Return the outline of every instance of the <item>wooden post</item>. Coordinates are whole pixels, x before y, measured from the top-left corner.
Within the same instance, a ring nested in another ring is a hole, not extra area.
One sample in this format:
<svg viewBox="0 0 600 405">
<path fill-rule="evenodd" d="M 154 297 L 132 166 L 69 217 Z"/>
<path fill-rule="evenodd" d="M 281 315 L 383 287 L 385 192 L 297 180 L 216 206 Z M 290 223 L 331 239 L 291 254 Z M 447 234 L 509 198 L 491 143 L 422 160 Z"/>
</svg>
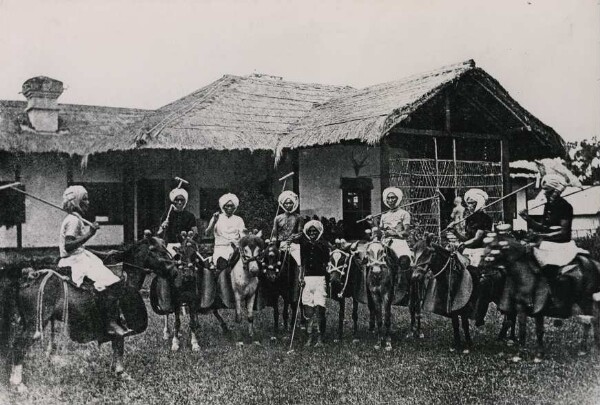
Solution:
<svg viewBox="0 0 600 405">
<path fill-rule="evenodd" d="M 388 140 L 384 137 L 380 143 L 380 186 L 382 190 L 390 186 L 390 152 Z M 382 199 L 381 204 L 381 210 L 385 210 L 386 208 Z"/>
<path fill-rule="evenodd" d="M 14 169 L 14 180 L 20 182 L 21 180 L 21 172 L 20 157 L 18 154 L 14 156 L 16 159 Z M 16 236 L 17 248 L 22 250 L 23 244 L 22 225 L 20 221 L 16 226 L 17 235 Z M 25 212 L 27 208 L 25 204 L 24 205 Z M 26 211 L 23 216 L 26 217 Z M 24 200 L 26 198 L 23 196 Z"/>
<path fill-rule="evenodd" d="M 510 169 L 509 165 L 510 159 L 508 142 L 504 140 L 500 140 L 501 156 L 502 180 L 502 197 L 511 191 L 510 180 Z M 503 221 L 506 222 L 512 221 L 514 214 L 512 205 L 510 201 L 512 199 L 507 199 L 503 201 Z"/>
<path fill-rule="evenodd" d="M 123 194 L 123 239 L 125 243 L 133 243 L 137 238 L 137 231 L 136 227 L 137 223 L 137 210 L 135 198 L 136 181 L 135 176 L 135 159 L 134 152 L 125 152 L 121 155 Z"/>
<path fill-rule="evenodd" d="M 299 149 L 289 150 L 291 157 L 292 170 L 294 174 L 292 178 L 293 180 L 292 191 L 300 197 L 299 186 L 300 167 L 299 160 Z"/>
<path fill-rule="evenodd" d="M 439 170 L 438 149 L 437 138 L 435 137 L 432 139 L 434 140 L 435 158 L 436 183 L 436 192 L 439 191 Z M 441 241 L 441 209 L 439 199 L 437 199 L 435 205 L 437 206 L 438 214 L 438 223 L 437 225 L 438 237 Z"/>
<path fill-rule="evenodd" d="M 456 139 L 454 138 L 452 139 L 453 151 L 453 179 L 455 191 L 455 198 L 458 194 L 458 183 L 457 168 L 456 147 Z"/>
</svg>

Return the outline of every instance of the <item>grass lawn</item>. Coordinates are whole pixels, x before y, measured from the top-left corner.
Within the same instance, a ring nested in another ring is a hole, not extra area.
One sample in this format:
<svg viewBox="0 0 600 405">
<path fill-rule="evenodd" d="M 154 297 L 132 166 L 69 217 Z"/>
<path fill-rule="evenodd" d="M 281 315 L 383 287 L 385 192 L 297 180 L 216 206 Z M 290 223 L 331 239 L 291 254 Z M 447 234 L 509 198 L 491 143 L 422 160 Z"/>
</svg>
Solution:
<svg viewBox="0 0 600 405">
<path fill-rule="evenodd" d="M 576 343 L 581 335 L 581 326 L 572 319 L 557 329 L 547 320 L 547 357 L 542 364 L 533 364 L 531 356 L 516 364 L 508 361 L 515 351 L 493 340 L 501 322 L 495 311 L 491 311 L 482 331 L 473 332 L 476 347 L 469 355 L 450 353 L 451 327 L 449 320 L 426 313 L 423 320 L 424 340 L 405 339 L 408 326 L 408 312 L 403 308 L 395 308 L 393 316 L 394 348 L 391 352 L 373 350 L 374 337 L 366 331 L 368 316 L 363 307 L 360 313 L 360 342 L 353 345 L 350 333 L 351 321 L 347 312 L 346 339 L 341 343 L 333 343 L 332 327 L 337 317 L 337 304 L 328 304 L 328 339 L 324 348 L 301 349 L 304 334 L 299 331 L 295 353 L 286 354 L 289 342 L 283 335 L 275 343 L 269 339 L 272 325 L 272 311 L 268 308 L 257 315 L 255 323 L 262 346 L 248 345 L 238 348 L 230 337 L 224 336 L 212 315 L 201 317 L 200 353 L 191 352 L 186 318 L 184 322 L 181 352 L 170 353 L 170 344 L 162 340 L 162 319 L 152 313 L 148 330 L 144 334 L 127 339 L 125 364 L 134 382 L 116 380 L 109 371 L 111 352 L 110 345 L 78 345 L 68 342 L 63 349 L 60 362 L 50 363 L 37 343 L 26 360 L 24 377 L 30 391 L 25 397 L 7 393 L 5 385 L 0 387 L 0 404 L 220 404 L 537 404 L 600 404 L 600 361 L 597 355 L 578 357 Z M 223 311 L 226 321 L 233 327 L 233 311 Z M 529 344 L 534 345 L 533 321 L 530 321 Z M 3 371 L 0 376 L 6 381 Z"/>
</svg>

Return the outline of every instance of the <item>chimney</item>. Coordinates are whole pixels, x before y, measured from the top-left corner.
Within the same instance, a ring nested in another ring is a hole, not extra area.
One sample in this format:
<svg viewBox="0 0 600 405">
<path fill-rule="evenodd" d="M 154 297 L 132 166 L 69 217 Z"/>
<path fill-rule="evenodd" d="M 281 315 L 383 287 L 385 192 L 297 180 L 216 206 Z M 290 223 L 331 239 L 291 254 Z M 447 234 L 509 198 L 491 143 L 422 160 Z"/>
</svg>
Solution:
<svg viewBox="0 0 600 405">
<path fill-rule="evenodd" d="M 26 98 L 28 102 L 26 110 L 29 120 L 32 126 L 36 131 L 58 133 L 58 117 L 59 109 L 57 100 L 63 91 L 63 82 L 43 76 L 39 76 L 27 80 L 23 84 L 22 89 L 22 93 Z"/>
</svg>

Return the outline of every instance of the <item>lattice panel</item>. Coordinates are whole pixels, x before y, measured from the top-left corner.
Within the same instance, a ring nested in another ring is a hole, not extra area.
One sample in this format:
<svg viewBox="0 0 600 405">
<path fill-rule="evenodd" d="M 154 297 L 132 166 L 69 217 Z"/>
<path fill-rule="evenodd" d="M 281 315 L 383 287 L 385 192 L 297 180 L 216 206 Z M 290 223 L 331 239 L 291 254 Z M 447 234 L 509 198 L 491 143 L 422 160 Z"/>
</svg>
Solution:
<svg viewBox="0 0 600 405">
<path fill-rule="evenodd" d="M 501 162 L 456 161 L 456 166 L 452 160 L 438 160 L 437 165 L 435 159 L 391 159 L 390 164 L 390 185 L 401 188 L 404 193 L 403 203 L 408 203 L 434 196 L 438 188 L 452 188 L 457 190 L 458 195 L 463 195 L 469 188 L 479 188 L 487 192 L 490 198 L 487 203 L 491 203 L 503 195 Z M 405 208 L 411 213 L 412 222 L 423 230 L 437 234 L 440 229 L 440 208 L 437 198 Z M 502 220 L 502 203 L 490 206 L 486 211 L 491 215 L 495 222 Z"/>
</svg>

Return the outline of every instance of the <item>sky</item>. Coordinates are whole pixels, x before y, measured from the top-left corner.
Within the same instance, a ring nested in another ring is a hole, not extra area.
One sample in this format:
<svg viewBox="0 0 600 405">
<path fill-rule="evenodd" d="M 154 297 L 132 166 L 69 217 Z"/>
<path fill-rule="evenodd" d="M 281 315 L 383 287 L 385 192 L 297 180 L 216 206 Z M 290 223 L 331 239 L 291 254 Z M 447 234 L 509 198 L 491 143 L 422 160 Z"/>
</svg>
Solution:
<svg viewBox="0 0 600 405">
<path fill-rule="evenodd" d="M 498 80 L 519 103 L 570 142 L 600 136 L 600 0 L 337 0 L 304 1 L 159 0 L 149 1 L 0 0 L 0 99 L 22 100 L 21 85 L 27 78 L 43 75 L 63 81 L 66 89 L 58 102 L 122 107 L 157 108 L 208 84 L 226 74 L 245 75 L 253 73 L 272 74 L 291 81 L 362 87 L 389 81 L 470 59 Z"/>
</svg>

